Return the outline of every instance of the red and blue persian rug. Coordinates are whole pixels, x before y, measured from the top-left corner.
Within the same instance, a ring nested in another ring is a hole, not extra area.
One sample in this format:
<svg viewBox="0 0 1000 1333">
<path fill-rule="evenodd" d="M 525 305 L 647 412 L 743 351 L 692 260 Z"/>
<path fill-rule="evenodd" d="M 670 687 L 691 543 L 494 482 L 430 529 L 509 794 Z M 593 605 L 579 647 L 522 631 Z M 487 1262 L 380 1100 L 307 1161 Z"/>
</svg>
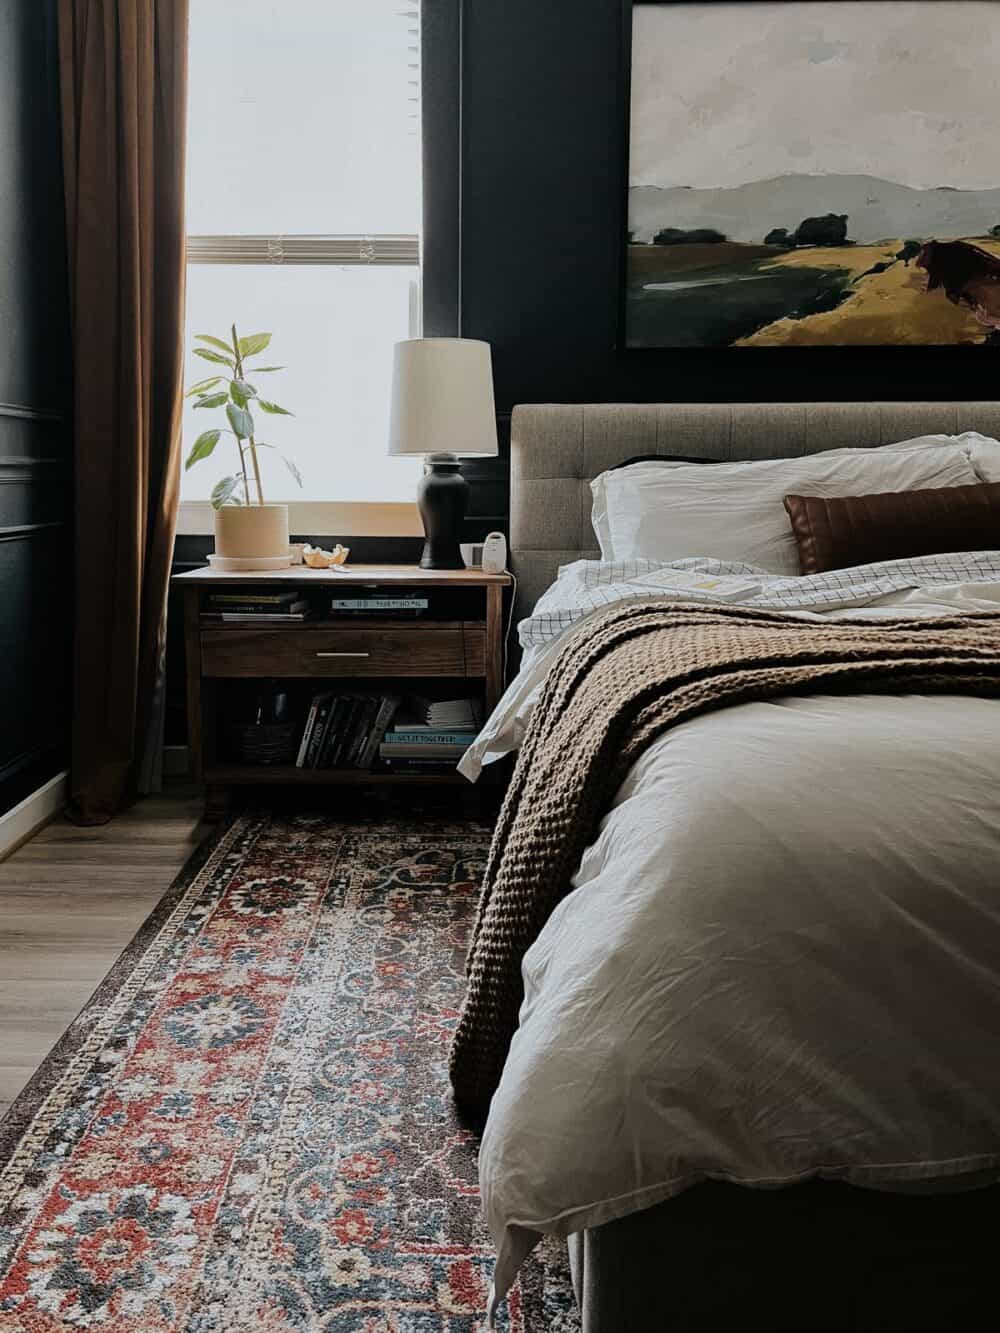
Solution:
<svg viewBox="0 0 1000 1333">
<path fill-rule="evenodd" d="M 0 1126 L 0 1329 L 5 1333 L 54 1333 L 72 1328 L 121 1333 L 467 1333 L 483 1329 L 493 1252 L 480 1217 L 474 1139 L 454 1118 L 446 1071 L 446 1050 L 464 986 L 464 956 L 489 834 L 479 826 L 432 819 L 406 822 L 339 822 L 329 817 L 251 815 L 238 818 L 187 868 Z M 578 1327 L 563 1249 L 552 1244 L 532 1256 L 499 1321 L 506 1333 L 570 1333 Z"/>
</svg>

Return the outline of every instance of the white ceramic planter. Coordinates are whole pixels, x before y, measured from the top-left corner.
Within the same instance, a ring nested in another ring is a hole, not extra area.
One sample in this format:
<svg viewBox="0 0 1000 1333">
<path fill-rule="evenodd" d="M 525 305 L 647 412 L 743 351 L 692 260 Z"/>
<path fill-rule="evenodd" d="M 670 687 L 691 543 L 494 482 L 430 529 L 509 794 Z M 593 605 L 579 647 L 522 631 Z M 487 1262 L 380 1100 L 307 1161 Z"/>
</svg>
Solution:
<svg viewBox="0 0 1000 1333">
<path fill-rule="evenodd" d="M 215 512 L 215 554 L 226 559 L 273 559 L 278 567 L 289 564 L 289 524 L 287 503 L 242 506 L 226 505 Z"/>
</svg>

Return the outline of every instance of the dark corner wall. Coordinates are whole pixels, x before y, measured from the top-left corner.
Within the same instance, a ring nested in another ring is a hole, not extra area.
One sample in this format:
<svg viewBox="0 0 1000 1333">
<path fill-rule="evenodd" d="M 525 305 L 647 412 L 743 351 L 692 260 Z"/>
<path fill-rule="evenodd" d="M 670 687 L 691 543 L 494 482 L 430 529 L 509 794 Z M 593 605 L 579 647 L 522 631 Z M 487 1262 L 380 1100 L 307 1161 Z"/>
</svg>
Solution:
<svg viewBox="0 0 1000 1333">
<path fill-rule="evenodd" d="M 69 343 L 54 0 L 0 0 L 0 701 L 0 815 L 64 767 L 67 755 L 69 720 L 69 637 L 73 590 L 72 546 L 69 525 Z"/>
<path fill-rule="evenodd" d="M 626 177 L 623 33 L 626 7 L 617 0 L 426 0 L 425 17 L 460 19 L 461 69 L 460 327 L 462 335 L 486 339 L 493 344 L 498 413 L 502 416 L 519 402 L 682 401 L 939 400 L 996 398 L 995 348 L 726 349 L 715 352 L 616 352 L 618 281 Z M 477 464 L 483 481 L 490 477 L 490 509 L 506 512 L 506 468 L 504 460 Z M 424 64 L 424 94 L 434 96 L 434 71 Z"/>
</svg>

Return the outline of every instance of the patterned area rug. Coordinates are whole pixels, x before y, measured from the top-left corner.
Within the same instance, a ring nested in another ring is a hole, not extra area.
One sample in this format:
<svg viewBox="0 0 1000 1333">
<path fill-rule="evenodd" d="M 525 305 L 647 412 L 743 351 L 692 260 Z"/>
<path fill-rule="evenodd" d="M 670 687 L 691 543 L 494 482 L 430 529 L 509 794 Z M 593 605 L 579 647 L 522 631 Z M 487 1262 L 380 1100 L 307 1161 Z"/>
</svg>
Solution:
<svg viewBox="0 0 1000 1333">
<path fill-rule="evenodd" d="M 145 1333 L 466 1333 L 483 1329 L 493 1252 L 479 1213 L 474 1141 L 453 1116 L 446 1073 L 446 1049 L 462 992 L 465 947 L 489 836 L 481 826 L 440 821 L 338 822 L 326 816 L 242 816 L 188 867 L 0 1127 L 0 1331 L 46 1333 L 68 1329 Z M 562 1247 L 541 1247 L 526 1267 L 497 1325 L 508 1333 L 568 1333 L 579 1328 Z"/>
</svg>

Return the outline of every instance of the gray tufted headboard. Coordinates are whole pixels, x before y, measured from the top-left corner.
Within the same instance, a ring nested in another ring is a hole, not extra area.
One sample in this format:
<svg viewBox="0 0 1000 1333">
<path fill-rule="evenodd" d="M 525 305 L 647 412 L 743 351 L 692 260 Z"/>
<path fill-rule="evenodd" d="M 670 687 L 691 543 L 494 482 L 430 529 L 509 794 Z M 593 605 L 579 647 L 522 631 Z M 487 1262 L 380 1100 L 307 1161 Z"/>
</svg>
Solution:
<svg viewBox="0 0 1000 1333">
<path fill-rule="evenodd" d="M 581 557 L 596 558 L 598 550 L 591 523 L 591 479 L 630 456 L 659 453 L 727 460 L 744 460 L 789 457 L 842 447 L 870 447 L 931 433 L 956 434 L 969 429 L 1000 438 L 1000 401 L 955 403 L 670 404 L 525 405 L 514 408 L 511 426 L 511 567 L 518 579 L 517 618 L 527 614 L 541 593 L 553 582 L 559 566 Z"/>
</svg>

